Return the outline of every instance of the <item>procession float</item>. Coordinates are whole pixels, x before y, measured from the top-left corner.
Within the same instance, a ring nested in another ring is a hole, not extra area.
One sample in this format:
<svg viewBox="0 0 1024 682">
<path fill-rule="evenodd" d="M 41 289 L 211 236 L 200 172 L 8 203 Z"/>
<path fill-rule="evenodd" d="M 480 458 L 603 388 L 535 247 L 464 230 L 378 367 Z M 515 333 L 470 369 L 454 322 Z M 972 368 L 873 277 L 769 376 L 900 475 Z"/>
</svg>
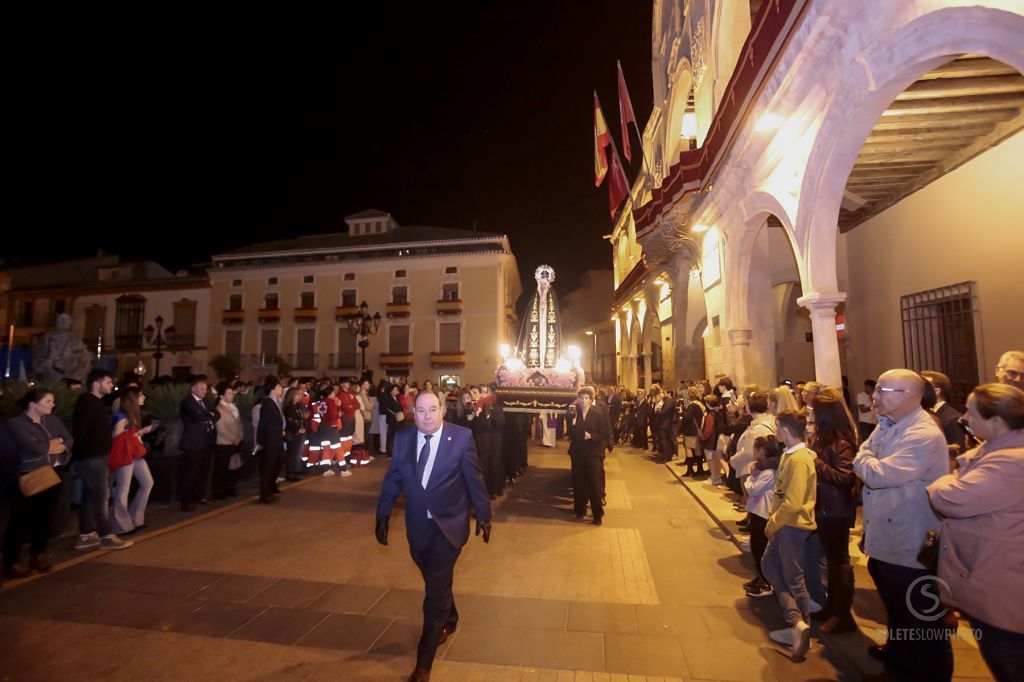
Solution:
<svg viewBox="0 0 1024 682">
<path fill-rule="evenodd" d="M 521 326 L 515 347 L 504 344 L 500 349 L 502 361 L 496 371 L 497 392 L 503 403 L 505 412 L 558 413 L 567 411 L 584 379 L 584 371 L 580 365 L 581 352 L 578 347 L 564 344 L 561 331 L 558 299 L 554 289 L 555 271 L 550 265 L 541 265 L 535 270 L 536 290 L 529 304 Z"/>
</svg>

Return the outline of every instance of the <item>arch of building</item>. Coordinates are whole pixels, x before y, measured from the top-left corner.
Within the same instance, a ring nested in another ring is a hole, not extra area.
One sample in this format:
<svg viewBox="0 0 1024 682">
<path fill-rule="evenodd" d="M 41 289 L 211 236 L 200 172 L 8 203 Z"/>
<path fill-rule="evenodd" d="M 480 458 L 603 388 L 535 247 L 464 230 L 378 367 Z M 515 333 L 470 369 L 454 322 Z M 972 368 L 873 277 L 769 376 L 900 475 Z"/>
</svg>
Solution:
<svg viewBox="0 0 1024 682">
<path fill-rule="evenodd" d="M 920 76 L 963 53 L 986 55 L 1024 72 L 1024 16 L 1007 1 L 954 6 L 936 0 L 921 3 L 885 3 L 867 14 L 854 3 L 826 3 L 814 10 L 801 27 L 802 41 L 794 54 L 787 54 L 779 62 L 780 73 L 789 68 L 786 79 L 775 79 L 762 92 L 754 108 L 755 114 L 770 111 L 795 124 L 802 149 L 787 159 L 785 153 L 776 153 L 786 129 L 764 139 L 749 123 L 736 142 L 734 156 L 716 179 L 716 196 L 693 220 L 721 227 L 725 282 L 706 293 L 708 315 L 724 315 L 723 326 L 727 333 L 719 358 L 708 360 L 708 367 L 731 366 L 728 373 L 742 381 L 775 381 L 775 377 L 766 357 L 767 339 L 761 351 L 756 348 L 753 319 L 760 301 L 750 293 L 759 275 L 755 247 L 767 214 L 779 218 L 791 242 L 802 295 L 798 301 L 810 314 L 816 379 L 832 385 L 841 385 L 840 350 L 835 327 L 836 310 L 847 298 L 840 289 L 837 262 L 838 220 L 843 194 L 851 169 L 871 129 L 892 101 Z M 826 27 L 843 25 L 842 34 L 827 32 Z M 832 86 L 825 91 L 820 85 L 824 76 Z"/>
<path fill-rule="evenodd" d="M 849 96 L 834 99 L 824 114 L 803 179 L 797 228 L 802 244 L 806 300 L 814 325 L 817 378 L 833 385 L 840 385 L 840 350 L 835 331 L 835 306 L 845 300 L 845 294 L 839 291 L 837 272 L 837 225 L 844 189 L 855 159 L 875 123 L 897 95 L 922 75 L 963 53 L 984 54 L 1024 72 L 1024 16 L 990 6 L 946 7 L 933 3 L 919 7 L 920 15 L 903 17 L 897 30 L 875 34 L 876 39 L 861 52 L 863 59 L 847 63 L 838 81 L 855 87 L 845 89 Z"/>
</svg>

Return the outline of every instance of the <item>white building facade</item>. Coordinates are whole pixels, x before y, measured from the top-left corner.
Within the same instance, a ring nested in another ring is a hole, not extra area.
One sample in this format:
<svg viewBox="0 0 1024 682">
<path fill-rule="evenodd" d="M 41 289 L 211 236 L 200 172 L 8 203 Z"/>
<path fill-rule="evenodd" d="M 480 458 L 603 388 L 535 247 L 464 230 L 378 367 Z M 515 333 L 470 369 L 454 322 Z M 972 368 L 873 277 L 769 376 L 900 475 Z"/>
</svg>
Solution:
<svg viewBox="0 0 1024 682">
<path fill-rule="evenodd" d="M 622 216 L 613 235 L 620 374 L 627 384 L 645 385 L 650 353 L 665 352 L 666 328 L 676 379 L 728 374 L 738 381 L 772 385 L 783 379 L 812 379 L 838 386 L 845 374 L 853 387 L 891 367 L 938 370 L 949 374 L 961 391 L 991 377 L 1000 353 L 1024 345 L 1024 323 L 1015 311 L 1016 255 L 1024 246 L 1024 194 L 1014 187 L 1024 175 L 1024 119 L 1024 6 L 1018 2 L 933 1 L 874 3 L 844 0 L 690 1 L 655 1 L 652 43 L 655 107 L 643 137 L 654 177 L 634 185 L 638 214 Z"/>
</svg>

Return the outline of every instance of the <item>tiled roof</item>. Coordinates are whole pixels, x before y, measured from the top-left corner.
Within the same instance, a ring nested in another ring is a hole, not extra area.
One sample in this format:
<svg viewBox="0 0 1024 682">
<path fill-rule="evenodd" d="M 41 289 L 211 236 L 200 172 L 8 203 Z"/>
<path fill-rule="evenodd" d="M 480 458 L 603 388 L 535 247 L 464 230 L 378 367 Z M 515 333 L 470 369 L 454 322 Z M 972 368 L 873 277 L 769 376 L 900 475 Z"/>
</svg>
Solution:
<svg viewBox="0 0 1024 682">
<path fill-rule="evenodd" d="M 333 233 L 318 235 L 307 235 L 278 240 L 257 243 L 215 255 L 214 258 L 291 251 L 332 250 L 379 245 L 386 246 L 410 243 L 440 241 L 478 241 L 499 239 L 504 236 L 500 234 L 456 229 L 428 227 L 403 227 L 384 233 L 353 236 L 346 233 Z"/>
</svg>

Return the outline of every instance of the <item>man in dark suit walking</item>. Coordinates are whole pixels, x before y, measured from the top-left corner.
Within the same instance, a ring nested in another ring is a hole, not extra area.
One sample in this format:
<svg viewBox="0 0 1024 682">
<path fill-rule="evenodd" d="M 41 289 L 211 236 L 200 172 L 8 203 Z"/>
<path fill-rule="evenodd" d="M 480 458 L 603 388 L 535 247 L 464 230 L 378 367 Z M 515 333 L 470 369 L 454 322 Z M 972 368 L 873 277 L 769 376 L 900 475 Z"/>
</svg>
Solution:
<svg viewBox="0 0 1024 682">
<path fill-rule="evenodd" d="M 594 405 L 594 390 L 590 387 L 583 387 L 578 391 L 577 402 L 574 412 L 570 414 L 569 435 L 570 440 L 569 453 L 572 465 L 572 476 L 574 503 L 574 510 L 577 517 L 583 519 L 589 501 L 595 525 L 601 525 L 603 517 L 604 459 L 607 445 L 610 441 L 611 437 L 606 413 Z"/>
<path fill-rule="evenodd" d="M 219 411 L 212 409 L 205 403 L 208 387 L 206 380 L 200 376 L 192 378 L 190 394 L 179 403 L 183 429 L 179 447 L 184 452 L 181 506 L 183 511 L 194 511 L 199 503 L 206 504 L 205 491 L 210 461 L 216 437 L 216 423 L 220 417 Z"/>
<path fill-rule="evenodd" d="M 281 404 L 283 386 L 277 377 L 270 375 L 264 382 L 263 391 L 267 396 L 261 404 L 255 439 L 259 449 L 257 454 L 259 466 L 260 492 L 259 503 L 268 504 L 276 501 L 275 494 L 279 492 L 276 482 L 284 461 L 284 437 L 286 425 Z"/>
<path fill-rule="evenodd" d="M 487 491 L 470 430 L 443 420 L 443 410 L 438 397 L 432 392 L 424 392 L 417 396 L 415 404 L 415 429 L 406 429 L 396 434 L 390 469 L 384 479 L 376 513 L 376 538 L 380 544 L 387 545 L 390 514 L 399 495 L 404 493 L 407 536 L 412 557 L 424 578 L 425 587 L 423 631 L 418 645 L 416 667 L 409 679 L 413 682 L 423 682 L 429 679 L 436 650 L 456 628 L 458 616 L 452 593 L 454 565 L 469 537 L 470 505 L 476 511 L 476 535 L 482 535 L 485 543 L 489 542 L 491 527 L 491 510 Z"/>
</svg>

